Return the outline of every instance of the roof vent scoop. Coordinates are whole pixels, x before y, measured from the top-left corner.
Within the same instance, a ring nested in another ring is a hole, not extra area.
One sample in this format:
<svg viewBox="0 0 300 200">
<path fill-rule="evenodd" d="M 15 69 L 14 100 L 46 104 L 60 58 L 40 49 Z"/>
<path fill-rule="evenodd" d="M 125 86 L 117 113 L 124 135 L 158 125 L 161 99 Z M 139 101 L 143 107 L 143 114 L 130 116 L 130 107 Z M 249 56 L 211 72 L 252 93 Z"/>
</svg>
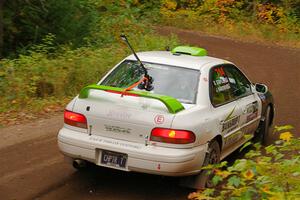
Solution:
<svg viewBox="0 0 300 200">
<path fill-rule="evenodd" d="M 182 54 L 194 56 L 207 56 L 207 51 L 203 48 L 196 47 L 184 46 L 180 46 L 176 47 L 171 51 L 174 55 L 178 55 Z"/>
</svg>

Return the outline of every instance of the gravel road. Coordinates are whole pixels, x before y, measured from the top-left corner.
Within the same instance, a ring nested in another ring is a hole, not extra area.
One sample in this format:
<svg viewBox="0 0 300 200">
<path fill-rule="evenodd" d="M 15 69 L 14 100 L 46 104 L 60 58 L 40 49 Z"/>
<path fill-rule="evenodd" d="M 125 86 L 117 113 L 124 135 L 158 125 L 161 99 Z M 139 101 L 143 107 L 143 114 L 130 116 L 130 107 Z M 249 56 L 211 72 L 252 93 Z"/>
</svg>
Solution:
<svg viewBox="0 0 300 200">
<path fill-rule="evenodd" d="M 30 123 L 0 129 L 0 199 L 7 200 L 22 199 L 54 199 L 58 200 L 69 199 L 75 200 L 83 199 L 87 200 L 91 199 L 112 200 L 122 199 L 127 200 L 151 200 L 155 199 L 168 200 L 185 199 L 191 190 L 179 187 L 175 178 L 171 178 L 133 173 L 128 173 L 93 167 L 87 171 L 76 171 L 67 163 L 59 152 L 56 143 L 56 135 L 63 122 L 62 114 L 47 119 L 43 119 Z M 255 82 L 266 83 L 274 95 L 276 103 L 276 117 L 275 121 L 277 125 L 292 124 L 296 128 L 295 132 L 300 137 L 300 105 L 300 91 L 298 83 L 300 79 L 300 50 L 280 47 L 272 45 L 242 42 L 223 38 L 210 36 L 195 32 L 165 27 L 155 29 L 164 36 L 171 33 L 177 34 L 183 42 L 203 47 L 207 49 L 210 55 L 230 60 L 236 64 Z"/>
</svg>

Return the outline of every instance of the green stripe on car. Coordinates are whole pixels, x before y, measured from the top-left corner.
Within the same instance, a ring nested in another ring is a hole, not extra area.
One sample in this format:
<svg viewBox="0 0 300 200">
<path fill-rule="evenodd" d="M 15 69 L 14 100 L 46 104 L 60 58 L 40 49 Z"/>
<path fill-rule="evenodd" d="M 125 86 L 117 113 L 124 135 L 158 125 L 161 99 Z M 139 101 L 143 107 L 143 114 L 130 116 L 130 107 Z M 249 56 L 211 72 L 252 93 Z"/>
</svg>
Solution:
<svg viewBox="0 0 300 200">
<path fill-rule="evenodd" d="M 167 108 L 170 113 L 174 114 L 184 110 L 184 108 L 182 104 L 176 99 L 172 97 L 168 96 L 155 94 L 143 91 L 127 91 L 124 93 L 132 94 L 147 98 L 155 99 L 161 101 Z M 93 90 L 98 90 L 109 91 L 107 90 L 118 92 L 123 92 L 124 90 L 124 88 L 120 88 L 102 85 L 93 84 L 85 87 L 80 91 L 79 98 L 81 99 L 88 98 L 89 94 L 89 91 L 95 89 Z"/>
</svg>

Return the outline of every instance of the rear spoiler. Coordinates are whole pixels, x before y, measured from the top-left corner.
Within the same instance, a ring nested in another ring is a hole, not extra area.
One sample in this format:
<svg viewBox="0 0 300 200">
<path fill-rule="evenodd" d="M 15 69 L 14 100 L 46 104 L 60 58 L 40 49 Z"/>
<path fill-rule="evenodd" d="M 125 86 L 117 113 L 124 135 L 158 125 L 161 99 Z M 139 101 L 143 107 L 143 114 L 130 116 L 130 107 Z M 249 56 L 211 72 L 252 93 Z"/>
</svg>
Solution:
<svg viewBox="0 0 300 200">
<path fill-rule="evenodd" d="M 79 98 L 82 99 L 88 98 L 90 89 L 91 90 L 98 90 L 109 91 L 117 93 L 124 95 L 137 96 L 154 99 L 158 100 L 165 104 L 165 105 L 170 113 L 174 114 L 179 112 L 180 111 L 184 110 L 184 108 L 182 104 L 176 99 L 172 97 L 150 93 L 145 91 L 128 91 L 124 92 L 124 88 L 120 88 L 102 85 L 93 84 L 85 87 L 81 90 L 79 94 Z"/>
</svg>

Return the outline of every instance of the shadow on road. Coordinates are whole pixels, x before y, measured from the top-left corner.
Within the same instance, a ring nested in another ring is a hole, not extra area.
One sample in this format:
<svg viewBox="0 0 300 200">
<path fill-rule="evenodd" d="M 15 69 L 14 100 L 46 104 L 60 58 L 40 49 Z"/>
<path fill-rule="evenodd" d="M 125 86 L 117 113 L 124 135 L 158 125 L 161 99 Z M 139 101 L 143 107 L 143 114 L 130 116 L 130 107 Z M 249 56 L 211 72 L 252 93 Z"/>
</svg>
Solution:
<svg viewBox="0 0 300 200">
<path fill-rule="evenodd" d="M 149 175 L 145 174 L 124 172 L 96 166 L 90 166 L 89 168 L 75 172 L 64 182 L 52 187 L 36 196 L 35 199 L 102 199 L 112 200 L 117 199 L 131 200 L 138 199 L 136 200 L 146 199 L 158 199 L 162 200 L 166 199 L 170 200 L 183 199 L 187 199 L 187 195 L 194 190 L 180 187 L 178 184 L 179 180 L 178 178 Z"/>
</svg>

